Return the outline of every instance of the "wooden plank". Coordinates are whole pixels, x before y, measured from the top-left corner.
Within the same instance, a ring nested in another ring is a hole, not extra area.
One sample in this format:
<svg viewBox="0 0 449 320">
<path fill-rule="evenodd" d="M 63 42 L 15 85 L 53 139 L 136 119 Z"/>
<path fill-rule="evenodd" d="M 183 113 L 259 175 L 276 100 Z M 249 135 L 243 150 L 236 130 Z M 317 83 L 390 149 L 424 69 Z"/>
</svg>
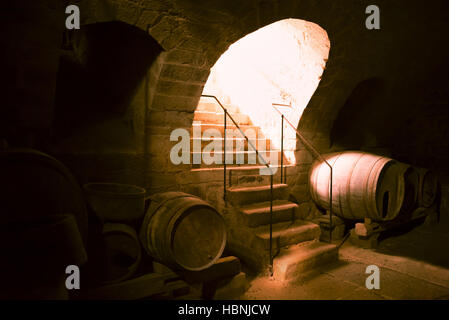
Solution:
<svg viewBox="0 0 449 320">
<path fill-rule="evenodd" d="M 152 273 L 146 275 L 118 283 L 91 289 L 85 292 L 81 293 L 79 298 L 85 300 L 97 299 L 108 300 L 135 300 L 142 299 L 151 295 L 162 294 L 168 291 L 165 281 L 178 275 L 172 273 L 168 274 L 162 274 Z"/>
</svg>

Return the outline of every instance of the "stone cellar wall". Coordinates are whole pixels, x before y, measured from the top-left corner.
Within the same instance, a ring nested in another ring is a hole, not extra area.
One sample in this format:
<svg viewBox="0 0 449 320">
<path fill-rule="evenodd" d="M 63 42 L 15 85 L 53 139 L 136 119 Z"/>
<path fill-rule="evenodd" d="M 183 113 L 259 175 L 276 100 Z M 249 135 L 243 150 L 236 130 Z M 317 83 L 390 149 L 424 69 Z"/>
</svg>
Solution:
<svg viewBox="0 0 449 320">
<path fill-rule="evenodd" d="M 132 1 L 87 0 L 70 2 L 79 4 L 83 26 L 114 21 L 119 21 L 139 29 L 160 45 L 161 52 L 145 66 L 144 74 L 128 104 L 136 107 L 129 119 L 133 119 L 129 141 L 132 148 L 126 146 L 126 140 L 104 156 L 96 156 L 104 151 L 92 152 L 95 163 L 80 159 L 80 151 L 68 144 L 64 152 L 76 156 L 67 163 L 83 182 L 93 179 L 137 184 L 146 187 L 149 193 L 170 190 L 184 190 L 201 196 L 210 201 L 220 198 L 222 175 L 203 177 L 190 174 L 188 165 L 174 166 L 169 160 L 169 151 L 174 143 L 169 141 L 170 132 L 176 128 L 191 128 L 194 112 L 211 68 L 218 58 L 233 42 L 265 25 L 287 18 L 303 19 L 317 24 L 327 31 L 331 45 L 328 62 L 319 86 L 303 114 L 298 128 L 322 153 L 352 148 L 396 155 L 403 161 L 428 164 L 419 158 L 439 157 L 446 150 L 443 141 L 435 138 L 446 131 L 448 126 L 434 124 L 446 105 L 440 105 L 435 116 L 426 115 L 431 105 L 441 100 L 422 88 L 434 88 L 447 98 L 447 81 L 443 78 L 448 65 L 445 61 L 449 50 L 447 41 L 429 40 L 428 34 L 439 31 L 446 13 L 439 9 L 445 1 L 435 1 L 420 10 L 411 8 L 405 12 L 406 1 L 377 0 L 377 5 L 382 8 L 381 30 L 368 31 L 364 24 L 367 1 L 360 1 L 350 8 L 340 1 L 291 0 L 287 1 L 264 0 L 239 2 L 211 0 L 206 3 L 190 0 L 136 0 Z M 55 147 L 49 138 L 54 126 L 53 108 L 63 30 L 63 15 L 54 14 L 62 11 L 57 1 L 43 1 L 36 5 L 36 12 L 62 19 L 34 19 L 17 13 L 17 19 L 35 25 L 33 36 L 17 28 L 13 36 L 4 35 L 2 39 L 7 46 L 23 46 L 23 56 L 8 58 L 13 63 L 3 68 L 14 82 L 11 87 L 20 88 L 20 82 L 35 81 L 48 84 L 40 92 L 8 92 L 8 86 L 2 86 L 10 109 L 2 108 L 2 121 L 9 122 L 3 134 L 11 145 L 37 147 L 51 152 Z M 314 159 L 299 141 L 296 153 L 297 165 L 288 171 L 288 182 L 292 195 L 307 213 L 311 208 L 307 182 L 308 169 Z M 331 136 L 337 120 L 346 131 L 346 136 L 353 136 L 355 140 Z M 431 22 L 424 27 L 418 24 L 407 28 L 402 27 L 405 21 L 417 21 L 432 15 Z M 361 83 L 373 78 L 381 84 L 368 92 L 364 92 Z M 41 56 L 27 57 L 27 49 L 44 50 Z M 406 115 L 423 115 L 420 123 L 412 124 Z M 14 100 L 17 95 L 34 103 L 24 103 Z M 427 138 L 418 137 L 425 127 L 433 127 L 422 135 Z M 86 131 L 78 134 L 85 140 L 90 138 Z M 41 46 L 42 39 L 47 39 L 49 44 L 46 48 Z M 24 106 L 14 112 L 7 111 L 19 105 Z M 21 133 L 11 131 L 17 123 Z M 9 7 L 21 6 L 19 1 Z M 433 148 L 430 154 L 424 146 Z"/>
</svg>

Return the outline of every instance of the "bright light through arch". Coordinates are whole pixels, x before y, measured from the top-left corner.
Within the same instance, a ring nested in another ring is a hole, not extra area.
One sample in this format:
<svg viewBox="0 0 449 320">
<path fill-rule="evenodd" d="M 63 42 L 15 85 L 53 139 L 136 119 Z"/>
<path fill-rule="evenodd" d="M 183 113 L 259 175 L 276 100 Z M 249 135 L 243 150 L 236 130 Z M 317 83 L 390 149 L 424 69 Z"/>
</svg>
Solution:
<svg viewBox="0 0 449 320">
<path fill-rule="evenodd" d="M 266 137 L 270 138 L 274 148 L 280 149 L 281 123 L 279 114 L 272 108 L 272 103 L 291 104 L 292 108 L 284 107 L 278 108 L 293 125 L 297 126 L 303 112 L 316 89 L 323 73 L 330 49 L 330 42 L 326 31 L 316 24 L 302 20 L 294 19 L 285 19 L 266 26 L 242 38 L 233 44 L 229 48 L 218 60 L 212 68 L 207 82 L 203 90 L 203 94 L 215 95 L 226 104 L 231 104 L 237 106 L 241 113 L 247 114 L 254 125 L 260 126 Z M 296 145 L 296 133 L 289 127 L 285 127 L 284 134 L 284 141 L 285 155 L 291 163 L 295 163 L 294 152 Z"/>
</svg>

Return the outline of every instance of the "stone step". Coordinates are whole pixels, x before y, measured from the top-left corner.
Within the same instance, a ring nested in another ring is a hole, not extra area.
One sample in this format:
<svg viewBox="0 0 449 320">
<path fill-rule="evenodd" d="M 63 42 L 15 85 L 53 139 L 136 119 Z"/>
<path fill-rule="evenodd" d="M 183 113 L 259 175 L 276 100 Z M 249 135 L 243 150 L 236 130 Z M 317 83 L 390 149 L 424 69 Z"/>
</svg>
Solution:
<svg viewBox="0 0 449 320">
<path fill-rule="evenodd" d="M 273 161 L 275 165 L 278 165 L 280 162 L 281 153 L 277 150 L 273 151 L 268 151 L 257 155 L 255 151 L 246 151 L 248 150 L 240 151 L 232 150 L 225 153 L 221 150 L 217 151 L 209 151 L 191 152 L 191 158 L 193 164 L 193 159 L 197 159 L 194 157 L 201 157 L 203 163 L 204 161 L 204 156 L 206 155 L 219 159 L 212 163 L 213 164 L 223 165 L 224 159 L 224 155 L 226 155 L 226 164 L 263 164 L 267 163 L 270 164 L 272 160 L 271 157 L 274 157 Z M 284 163 L 288 163 L 285 157 L 284 158 Z M 202 164 L 207 165 L 206 162 Z"/>
<path fill-rule="evenodd" d="M 213 139 L 216 137 L 210 138 L 201 138 L 206 130 L 212 129 L 216 130 L 219 135 L 218 139 L 222 139 L 224 136 L 224 123 L 212 123 L 197 121 L 196 120 L 192 123 L 192 127 L 189 133 L 192 135 L 192 139 Z M 266 150 L 270 149 L 270 145 L 274 143 L 267 138 L 260 127 L 252 125 L 243 125 L 238 125 L 244 133 L 250 132 L 247 135 L 251 142 L 255 141 L 257 142 L 267 140 Z M 246 141 L 243 135 L 233 123 L 227 123 L 227 139 L 242 141 Z M 295 145 L 291 150 L 292 151 L 296 150 L 296 142 L 298 140 L 295 138 L 290 138 L 284 137 L 284 146 L 289 145 Z M 196 136 L 193 133 L 193 128 L 198 128 L 199 126 L 201 129 L 201 133 Z M 279 150 L 280 148 L 280 142 L 277 143 Z M 285 148 L 286 152 L 289 149 Z"/>
<path fill-rule="evenodd" d="M 231 187 L 251 185 L 257 181 L 259 186 L 263 184 L 270 184 L 270 175 L 268 174 L 267 167 L 259 163 L 253 164 L 226 164 L 227 178 L 228 186 Z M 223 177 L 224 164 L 215 164 L 215 163 L 208 165 L 203 163 L 199 164 L 193 164 L 193 163 L 189 165 L 190 167 L 190 172 L 194 172 L 198 170 L 214 170 L 213 176 L 218 178 L 218 175 L 222 181 Z M 280 165 L 274 165 L 270 167 L 273 173 L 274 182 L 280 181 Z M 284 174 L 288 175 L 288 168 L 294 166 L 290 165 L 284 165 Z M 242 174 L 241 172 L 247 172 L 250 167 L 253 167 L 252 174 Z M 265 169 L 264 171 L 260 171 L 261 169 Z M 215 172 L 220 172 L 216 174 Z"/>
<path fill-rule="evenodd" d="M 224 123 L 210 123 L 199 121 L 192 121 L 192 127 L 190 133 L 195 137 L 193 134 L 195 128 L 201 128 L 201 135 L 207 130 L 213 129 L 217 131 L 221 136 L 224 136 Z M 238 126 L 245 134 L 250 139 L 262 139 L 266 138 L 262 131 L 260 127 L 252 125 L 247 125 L 243 124 Z M 226 129 L 227 131 L 227 135 L 229 138 L 232 134 L 236 137 L 243 137 L 243 136 L 236 126 L 232 123 L 227 123 Z"/>
<path fill-rule="evenodd" d="M 224 123 L 224 112 L 198 111 L 198 110 L 194 112 L 194 121 L 199 121 L 207 123 L 211 123 L 220 124 Z M 231 113 L 229 114 L 239 126 L 240 124 L 244 125 L 250 125 L 252 124 L 251 120 L 248 115 L 240 113 Z M 233 123 L 228 115 L 226 122 L 229 124 Z"/>
<path fill-rule="evenodd" d="M 242 205 L 266 201 L 270 201 L 270 185 L 264 185 L 260 186 L 236 187 L 232 187 L 227 189 L 228 199 L 235 205 Z M 288 193 L 287 184 L 273 184 L 273 200 L 282 199 L 288 199 Z"/>
<path fill-rule="evenodd" d="M 243 165 L 237 166 L 233 165 L 235 166 L 231 166 L 226 170 L 232 171 L 232 175 L 235 176 L 253 175 L 258 174 L 260 168 L 264 168 L 266 166 L 260 165 Z M 192 169 L 191 172 L 209 172 L 214 171 L 222 173 L 222 168 L 202 168 L 200 169 Z M 284 169 L 287 168 L 291 168 L 295 167 L 295 165 L 287 164 L 286 166 L 284 163 Z M 280 168 L 280 165 L 276 166 L 272 167 L 276 167 Z M 277 173 L 280 173 L 280 170 L 278 170 Z"/>
<path fill-rule="evenodd" d="M 223 110 L 221 106 L 215 101 L 211 99 L 201 98 L 197 106 L 196 110 L 199 111 L 207 111 L 212 112 L 223 113 Z M 240 113 L 240 112 L 239 108 L 235 105 L 229 104 L 223 104 L 227 111 L 231 113 Z"/>
<path fill-rule="evenodd" d="M 235 162 L 235 158 L 233 159 L 233 163 L 228 163 L 226 164 L 227 170 L 232 168 L 237 170 L 238 168 L 243 167 L 243 168 L 252 166 L 256 168 L 263 167 L 265 167 L 260 160 L 261 159 L 257 159 L 256 163 L 246 163 L 246 157 L 244 157 L 244 163 L 239 164 Z M 223 170 L 224 166 L 222 163 L 217 163 L 207 164 L 202 161 L 200 164 L 197 164 L 193 163 L 193 157 L 191 160 L 191 169 L 210 169 Z M 275 174 L 279 172 L 280 174 L 280 159 L 277 161 L 278 165 L 269 165 L 277 169 L 273 169 Z M 288 161 L 284 158 L 284 166 L 285 164 L 289 165 Z M 264 179 L 269 183 L 269 178 L 268 180 Z M 260 173 L 256 174 L 260 176 Z M 234 180 L 231 181 L 235 181 L 235 177 Z"/>
<path fill-rule="evenodd" d="M 266 167 L 259 164 L 255 165 L 227 165 L 227 183 L 228 187 L 235 186 L 262 185 L 266 185 L 270 183 L 270 176 L 260 174 L 260 169 Z M 223 181 L 223 167 L 222 165 L 218 167 L 213 167 L 205 166 L 201 168 L 192 168 L 189 172 L 184 174 L 186 181 L 189 181 L 199 183 L 211 181 Z M 274 175 L 273 179 L 274 183 L 280 182 L 280 166 L 277 166 L 278 169 Z M 286 174 L 288 178 L 289 169 L 293 167 L 293 165 L 288 165 L 284 167 L 284 174 Z"/>
<path fill-rule="evenodd" d="M 283 247 L 300 243 L 313 240 L 318 239 L 320 234 L 320 229 L 318 225 L 307 221 L 297 220 L 293 222 L 281 222 L 273 224 L 272 234 L 274 250 L 278 250 Z M 265 225 L 254 228 L 257 237 L 264 242 L 265 249 L 269 249 L 270 236 L 269 225 Z"/>
<path fill-rule="evenodd" d="M 248 150 L 253 150 L 246 139 L 242 137 L 227 137 L 226 140 L 227 145 L 226 146 L 227 149 L 232 146 L 233 149 Z M 191 137 L 191 145 L 193 148 L 193 143 L 201 142 L 201 149 L 207 146 L 213 142 L 218 142 L 223 149 L 224 141 L 224 137 L 209 137 L 211 138 Z M 254 139 L 249 142 L 259 150 L 270 150 L 271 145 L 271 141 L 269 139 L 262 138 L 258 139 Z"/>
<path fill-rule="evenodd" d="M 306 245 L 298 245 L 292 246 L 286 249 L 282 249 L 278 256 L 274 259 L 273 264 L 274 277 L 278 280 L 289 280 L 299 278 L 315 268 L 338 260 L 338 249 L 336 245 L 315 241 Z"/>
<path fill-rule="evenodd" d="M 270 223 L 270 202 L 268 201 L 242 206 L 240 209 L 246 223 L 250 227 L 256 227 L 262 225 L 266 225 Z M 295 220 L 295 210 L 299 206 L 295 203 L 291 202 L 287 200 L 274 200 L 272 208 L 273 214 L 272 219 L 274 223 L 290 221 L 291 222 Z"/>
<path fill-rule="evenodd" d="M 232 173 L 231 171 L 228 180 L 229 178 L 229 186 L 248 186 L 263 185 L 270 184 L 270 176 L 266 175 L 261 175 L 258 170 L 257 173 L 250 175 L 239 175 L 241 174 L 235 175 L 234 172 L 237 173 L 239 172 L 235 169 Z M 273 176 L 273 182 L 276 183 L 281 182 L 280 177 L 280 168 L 279 166 Z M 285 173 L 285 168 L 284 171 Z"/>
<path fill-rule="evenodd" d="M 214 164 L 207 165 L 203 163 L 199 164 L 196 164 L 192 163 L 191 166 L 191 171 L 196 170 L 217 170 L 221 172 L 221 176 L 223 176 L 222 172 L 224 168 L 223 164 L 218 164 L 212 163 Z M 240 168 L 245 168 L 252 167 L 257 168 L 264 167 L 266 166 L 262 166 L 260 163 L 252 164 L 238 164 L 232 163 L 234 164 L 227 164 L 227 170 L 228 170 L 232 169 L 237 170 Z"/>
</svg>

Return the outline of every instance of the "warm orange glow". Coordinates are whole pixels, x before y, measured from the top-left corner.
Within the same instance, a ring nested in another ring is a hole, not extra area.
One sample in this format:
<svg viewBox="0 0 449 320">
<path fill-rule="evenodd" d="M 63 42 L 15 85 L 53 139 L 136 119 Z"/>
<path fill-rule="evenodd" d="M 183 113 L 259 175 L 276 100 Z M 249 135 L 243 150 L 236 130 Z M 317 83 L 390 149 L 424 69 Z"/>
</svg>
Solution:
<svg viewBox="0 0 449 320">
<path fill-rule="evenodd" d="M 314 23 L 295 19 L 286 19 L 264 27 L 244 37 L 230 46 L 211 69 L 211 73 L 203 92 L 207 94 L 215 95 L 226 104 L 236 105 L 242 113 L 249 115 L 254 125 L 261 127 L 266 136 L 271 139 L 275 149 L 280 149 L 281 122 L 279 114 L 272 108 L 272 103 L 278 103 L 291 104 L 293 108 L 283 107 L 279 109 L 296 127 L 304 110 L 317 87 L 324 69 L 328 56 L 330 44 L 326 31 Z M 286 157 L 294 164 L 294 152 L 296 145 L 296 134 L 291 128 L 286 126 L 284 132 L 284 145 Z"/>
</svg>

